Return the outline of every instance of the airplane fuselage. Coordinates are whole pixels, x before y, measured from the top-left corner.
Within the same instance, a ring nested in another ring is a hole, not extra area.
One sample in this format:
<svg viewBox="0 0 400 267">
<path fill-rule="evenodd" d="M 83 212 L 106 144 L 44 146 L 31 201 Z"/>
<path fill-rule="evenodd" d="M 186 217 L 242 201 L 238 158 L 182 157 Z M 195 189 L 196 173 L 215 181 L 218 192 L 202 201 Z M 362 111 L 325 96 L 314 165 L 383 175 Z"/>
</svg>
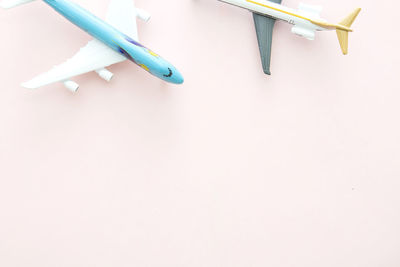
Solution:
<svg viewBox="0 0 400 267">
<path fill-rule="evenodd" d="M 326 30 L 326 28 L 321 27 L 313 23 L 311 19 L 306 15 L 301 13 L 296 10 L 270 1 L 264 0 L 218 0 L 220 1 L 246 9 L 250 10 L 250 11 L 264 15 L 280 20 L 288 22 L 288 23 L 316 31 Z M 319 22 L 324 22 L 324 20 L 317 18 Z"/>
<path fill-rule="evenodd" d="M 174 66 L 152 51 L 126 35 L 115 28 L 78 5 L 67 0 L 42 0 L 74 24 L 111 48 L 117 52 L 123 55 L 153 75 L 165 81 L 178 84 L 183 83 L 183 77 Z"/>
</svg>

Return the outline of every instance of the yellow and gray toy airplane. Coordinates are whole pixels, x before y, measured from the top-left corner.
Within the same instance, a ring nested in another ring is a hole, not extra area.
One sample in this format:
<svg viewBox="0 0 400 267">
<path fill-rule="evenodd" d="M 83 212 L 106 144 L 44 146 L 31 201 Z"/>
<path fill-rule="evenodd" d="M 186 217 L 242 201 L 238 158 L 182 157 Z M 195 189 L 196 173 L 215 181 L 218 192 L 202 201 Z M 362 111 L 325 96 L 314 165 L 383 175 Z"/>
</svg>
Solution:
<svg viewBox="0 0 400 267">
<path fill-rule="evenodd" d="M 348 54 L 348 33 L 352 31 L 351 26 L 361 10 L 360 8 L 355 9 L 351 14 L 342 21 L 337 24 L 332 24 L 320 18 L 321 7 L 312 5 L 300 4 L 298 10 L 295 10 L 281 5 L 282 0 L 218 0 L 220 1 L 250 10 L 253 14 L 263 67 L 264 73 L 271 75 L 270 68 L 272 36 L 274 25 L 276 20 L 283 20 L 293 25 L 292 32 L 310 40 L 315 40 L 315 31 L 336 30 L 339 41 L 343 54 Z"/>
</svg>

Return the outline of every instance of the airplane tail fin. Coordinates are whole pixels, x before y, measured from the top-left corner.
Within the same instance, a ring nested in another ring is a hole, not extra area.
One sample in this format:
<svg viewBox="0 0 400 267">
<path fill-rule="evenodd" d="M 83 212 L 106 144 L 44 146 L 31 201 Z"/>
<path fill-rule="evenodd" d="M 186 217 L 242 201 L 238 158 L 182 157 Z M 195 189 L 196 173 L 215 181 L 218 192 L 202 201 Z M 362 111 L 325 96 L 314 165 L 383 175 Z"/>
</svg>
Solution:
<svg viewBox="0 0 400 267">
<path fill-rule="evenodd" d="M 341 49 L 344 55 L 347 55 L 348 51 L 348 35 L 350 30 L 346 30 L 337 28 L 336 30 Z M 343 26 L 347 28 L 350 28 L 357 17 L 361 10 L 361 8 L 357 8 L 349 15 L 342 21 L 338 24 L 341 26 Z"/>
<path fill-rule="evenodd" d="M 16 7 L 20 5 L 25 4 L 36 0 L 4 0 L 0 2 L 0 7 L 5 8 L 3 9 L 8 9 Z"/>
</svg>

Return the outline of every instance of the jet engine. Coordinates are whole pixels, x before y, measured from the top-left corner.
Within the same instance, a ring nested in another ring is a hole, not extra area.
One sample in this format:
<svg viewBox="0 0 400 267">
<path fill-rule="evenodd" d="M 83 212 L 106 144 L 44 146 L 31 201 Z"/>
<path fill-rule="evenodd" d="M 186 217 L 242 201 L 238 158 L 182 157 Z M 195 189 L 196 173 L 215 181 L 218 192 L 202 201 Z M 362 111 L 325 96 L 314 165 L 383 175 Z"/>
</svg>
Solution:
<svg viewBox="0 0 400 267">
<path fill-rule="evenodd" d="M 74 93 L 79 89 L 79 84 L 76 83 L 72 81 L 68 80 L 69 81 L 66 81 L 63 83 L 65 87 L 69 90 Z"/>
<path fill-rule="evenodd" d="M 146 22 L 150 20 L 151 16 L 151 14 L 146 11 L 142 9 L 136 8 L 136 16 L 140 18 L 142 20 Z"/>
<path fill-rule="evenodd" d="M 292 27 L 292 33 L 293 33 L 306 38 L 310 40 L 314 40 L 315 38 L 315 31 L 313 30 L 308 29 L 296 26 Z"/>
<path fill-rule="evenodd" d="M 103 69 L 97 70 L 96 73 L 103 79 L 108 82 L 110 82 L 112 78 L 114 75 L 113 73 L 104 68 Z"/>
</svg>

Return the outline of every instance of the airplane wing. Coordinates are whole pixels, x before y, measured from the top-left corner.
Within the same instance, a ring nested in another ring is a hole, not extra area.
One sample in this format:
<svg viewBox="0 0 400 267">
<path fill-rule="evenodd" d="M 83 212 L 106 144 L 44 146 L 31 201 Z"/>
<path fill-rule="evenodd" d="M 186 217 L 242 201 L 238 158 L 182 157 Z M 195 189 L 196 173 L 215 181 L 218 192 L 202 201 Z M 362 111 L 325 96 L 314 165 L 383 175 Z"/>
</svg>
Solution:
<svg viewBox="0 0 400 267">
<path fill-rule="evenodd" d="M 125 61 L 127 58 L 113 50 L 98 40 L 95 39 L 91 41 L 76 54 L 73 57 L 62 64 L 55 67 L 46 73 L 42 74 L 27 82 L 22 84 L 23 87 L 30 89 L 35 89 L 56 82 L 63 82 L 67 81 L 73 77 L 93 71 L 99 71 L 111 65 Z M 106 21 L 113 26 L 136 41 L 138 37 L 136 19 L 134 15 L 135 13 L 135 7 L 132 0 L 111 0 L 109 7 Z M 71 90 L 76 91 L 79 85 L 72 86 Z"/>
<path fill-rule="evenodd" d="M 29 81 L 22 84 L 23 87 L 30 89 L 34 89 L 53 83 L 66 81 L 73 77 L 93 71 L 100 70 L 106 67 L 127 60 L 123 55 L 116 52 L 99 41 L 97 40 L 92 40 L 73 57 L 62 64 L 54 67 L 49 71 L 40 75 Z"/>
<path fill-rule="evenodd" d="M 263 68 L 265 74 L 271 75 L 270 68 L 271 57 L 272 39 L 273 31 L 276 19 L 256 13 L 253 13 L 253 16 L 255 24 L 258 42 Z M 281 4 L 282 0 L 269 0 L 278 4 Z"/>
</svg>

